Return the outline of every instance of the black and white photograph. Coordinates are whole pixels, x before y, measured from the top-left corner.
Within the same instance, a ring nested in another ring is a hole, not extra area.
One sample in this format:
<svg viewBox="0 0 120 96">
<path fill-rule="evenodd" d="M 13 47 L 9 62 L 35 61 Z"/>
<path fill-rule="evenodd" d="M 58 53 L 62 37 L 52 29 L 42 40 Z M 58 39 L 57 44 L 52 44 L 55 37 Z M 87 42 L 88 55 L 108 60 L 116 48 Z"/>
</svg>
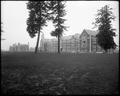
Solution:
<svg viewBox="0 0 120 96">
<path fill-rule="evenodd" d="M 58 1 L 20 1 L 6 1 L 1 1 L 1 94 L 4 95 L 119 95 L 119 1 L 102 0 L 90 1 L 85 0 L 81 1 L 68 1 L 64 0 Z"/>
</svg>

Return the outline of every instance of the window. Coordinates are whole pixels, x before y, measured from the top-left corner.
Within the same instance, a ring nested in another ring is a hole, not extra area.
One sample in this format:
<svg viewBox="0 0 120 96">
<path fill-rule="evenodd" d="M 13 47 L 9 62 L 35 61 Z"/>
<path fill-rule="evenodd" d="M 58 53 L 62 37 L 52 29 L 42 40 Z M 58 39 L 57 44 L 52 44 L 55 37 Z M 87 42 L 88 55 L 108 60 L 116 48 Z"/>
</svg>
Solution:
<svg viewBox="0 0 120 96">
<path fill-rule="evenodd" d="M 85 41 L 82 42 L 85 43 Z"/>
</svg>

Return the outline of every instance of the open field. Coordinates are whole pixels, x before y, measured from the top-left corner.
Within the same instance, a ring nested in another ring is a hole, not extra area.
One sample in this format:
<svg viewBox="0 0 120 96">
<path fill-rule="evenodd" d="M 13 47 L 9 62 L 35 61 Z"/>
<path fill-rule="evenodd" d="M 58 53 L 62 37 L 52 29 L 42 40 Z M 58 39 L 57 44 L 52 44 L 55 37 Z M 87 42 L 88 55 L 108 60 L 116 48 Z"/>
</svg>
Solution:
<svg viewBox="0 0 120 96">
<path fill-rule="evenodd" d="M 64 95 L 69 94 L 80 94 L 78 95 L 85 94 L 118 94 L 118 77 L 119 65 L 118 54 L 91 54 L 87 53 L 79 54 L 50 54 L 44 53 L 40 54 L 28 53 L 7 53 L 7 52 L 1 54 L 1 59 L 2 65 L 1 63 L 2 75 L 1 83 L 2 89 L 2 94 L 8 94 L 12 95 L 14 94 L 16 95 L 21 94 L 19 95 L 26 94 L 55 94 L 60 95 L 60 94 Z"/>
</svg>

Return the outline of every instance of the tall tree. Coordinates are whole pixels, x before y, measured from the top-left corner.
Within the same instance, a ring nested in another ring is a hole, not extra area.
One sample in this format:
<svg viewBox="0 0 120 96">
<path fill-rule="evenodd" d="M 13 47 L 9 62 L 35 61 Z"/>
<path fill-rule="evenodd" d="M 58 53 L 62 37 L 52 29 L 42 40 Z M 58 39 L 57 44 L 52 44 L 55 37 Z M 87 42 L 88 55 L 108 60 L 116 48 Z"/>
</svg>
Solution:
<svg viewBox="0 0 120 96">
<path fill-rule="evenodd" d="M 97 28 L 98 26 L 98 30 L 99 32 L 96 37 L 97 37 L 97 41 L 100 46 L 105 50 L 106 53 L 107 51 L 107 50 L 112 48 L 113 49 L 117 48 L 116 47 L 116 43 L 115 45 L 114 38 L 112 37 L 116 36 L 115 31 L 116 30 L 112 28 L 112 23 L 111 25 L 112 20 L 116 19 L 115 18 L 114 14 L 113 16 L 112 8 L 111 8 L 107 5 L 106 5 L 99 10 L 98 11 L 96 19 L 95 17 L 95 22 L 94 23 Z"/>
<path fill-rule="evenodd" d="M 32 36 L 32 38 L 36 36 L 37 33 L 38 35 L 35 49 L 35 53 L 37 53 L 39 42 L 40 37 L 40 33 L 42 30 L 43 26 L 46 26 L 47 17 L 48 13 L 47 15 L 48 8 L 47 7 L 48 2 L 46 1 L 29 1 L 27 4 L 27 8 L 29 11 L 29 18 L 27 20 L 27 30 L 30 36 L 31 38 Z"/>
<path fill-rule="evenodd" d="M 51 1 L 50 3 L 51 15 L 52 13 L 51 18 L 53 21 L 53 23 L 55 27 L 55 30 L 51 32 L 52 37 L 53 36 L 56 36 L 58 39 L 58 53 L 60 53 L 60 39 L 62 35 L 64 30 L 66 30 L 66 26 L 63 25 L 65 20 L 65 19 L 62 18 L 66 15 L 65 8 L 64 10 L 65 6 L 65 1 Z"/>
</svg>

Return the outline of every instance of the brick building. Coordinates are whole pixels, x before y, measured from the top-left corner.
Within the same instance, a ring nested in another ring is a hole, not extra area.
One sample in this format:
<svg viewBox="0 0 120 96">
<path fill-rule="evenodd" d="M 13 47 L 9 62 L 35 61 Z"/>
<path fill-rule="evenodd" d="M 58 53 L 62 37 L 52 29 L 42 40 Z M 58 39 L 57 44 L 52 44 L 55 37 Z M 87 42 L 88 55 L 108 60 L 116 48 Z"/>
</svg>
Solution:
<svg viewBox="0 0 120 96">
<path fill-rule="evenodd" d="M 104 51 L 102 49 L 97 43 L 96 34 L 97 36 L 98 31 L 94 31 L 88 30 L 85 29 L 85 31 L 84 29 L 80 36 L 80 51 L 83 52 L 99 52 Z"/>
<path fill-rule="evenodd" d="M 85 29 L 84 29 L 82 33 L 80 34 L 76 33 L 78 34 L 66 36 L 61 37 L 60 45 L 61 49 L 61 52 L 74 52 L 72 53 L 76 52 L 74 53 L 79 52 L 79 53 L 86 52 L 91 52 L 89 53 L 93 52 L 91 53 L 98 52 L 103 52 L 103 50 L 97 43 L 96 34 L 97 36 L 98 31 L 93 31 Z M 58 43 L 57 38 L 53 39 L 46 39 L 45 40 L 44 35 L 42 35 L 40 46 L 40 50 L 43 52 L 57 52 L 58 48 Z M 112 49 L 109 51 L 113 51 Z"/>
</svg>

